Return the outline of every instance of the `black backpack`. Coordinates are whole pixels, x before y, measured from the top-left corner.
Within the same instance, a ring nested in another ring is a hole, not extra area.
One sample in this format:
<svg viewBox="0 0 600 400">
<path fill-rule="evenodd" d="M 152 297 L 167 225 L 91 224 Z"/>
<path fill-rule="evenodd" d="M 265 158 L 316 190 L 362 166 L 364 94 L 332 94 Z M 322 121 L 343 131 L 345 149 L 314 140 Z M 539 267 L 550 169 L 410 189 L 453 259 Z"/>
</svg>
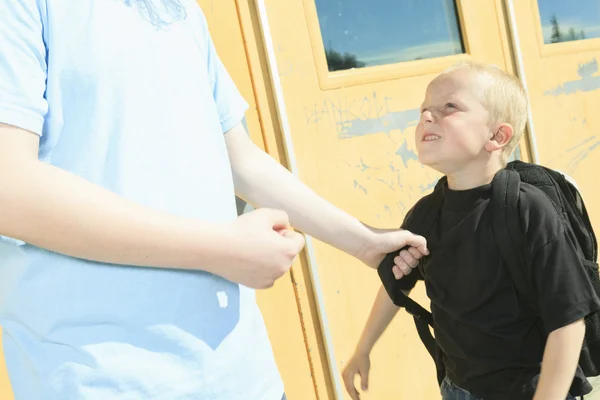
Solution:
<svg viewBox="0 0 600 400">
<path fill-rule="evenodd" d="M 519 161 L 512 161 L 495 177 L 490 205 L 493 209 L 493 229 L 500 252 L 511 276 L 516 292 L 521 302 L 534 311 L 538 308 L 537 301 L 533 296 L 531 288 L 533 284 L 524 272 L 526 268 L 526 253 L 527 245 L 525 235 L 521 230 L 518 206 L 521 182 L 525 182 L 540 189 L 549 197 L 563 219 L 568 232 L 575 238 L 581 259 L 596 293 L 600 296 L 600 278 L 597 261 L 597 241 L 583 200 L 579 192 L 561 173 L 545 167 Z M 401 281 L 395 279 L 392 272 L 393 260 L 399 253 L 399 251 L 387 255 L 378 268 L 379 275 L 388 294 L 396 305 L 403 308 L 414 317 L 415 325 L 420 338 L 435 362 L 438 380 L 440 385 L 445 376 L 442 354 L 430 330 L 434 325 L 432 314 L 407 296 L 400 289 Z M 405 228 L 426 237 L 436 221 L 443 201 L 442 188 L 446 181 L 444 176 L 437 184 L 433 192 L 419 201 L 407 216 Z M 600 376 L 600 313 L 594 313 L 585 318 L 586 330 L 579 365 L 586 377 Z"/>
</svg>

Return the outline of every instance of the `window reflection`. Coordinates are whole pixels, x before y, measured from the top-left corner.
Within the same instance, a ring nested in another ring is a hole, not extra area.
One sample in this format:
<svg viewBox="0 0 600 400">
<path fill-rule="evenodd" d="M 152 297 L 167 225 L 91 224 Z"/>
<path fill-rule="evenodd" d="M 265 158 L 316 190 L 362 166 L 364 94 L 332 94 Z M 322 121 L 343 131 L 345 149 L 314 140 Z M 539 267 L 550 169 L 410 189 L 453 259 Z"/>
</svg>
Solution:
<svg viewBox="0 0 600 400">
<path fill-rule="evenodd" d="M 333 71 L 402 62 L 464 53 L 455 0 L 315 0 L 329 70 Z"/>
<path fill-rule="evenodd" d="M 543 32 L 544 42 L 547 44 L 594 38 L 600 37 L 600 0 L 578 0 L 574 1 L 560 0 L 538 0 L 539 9 Z"/>
</svg>

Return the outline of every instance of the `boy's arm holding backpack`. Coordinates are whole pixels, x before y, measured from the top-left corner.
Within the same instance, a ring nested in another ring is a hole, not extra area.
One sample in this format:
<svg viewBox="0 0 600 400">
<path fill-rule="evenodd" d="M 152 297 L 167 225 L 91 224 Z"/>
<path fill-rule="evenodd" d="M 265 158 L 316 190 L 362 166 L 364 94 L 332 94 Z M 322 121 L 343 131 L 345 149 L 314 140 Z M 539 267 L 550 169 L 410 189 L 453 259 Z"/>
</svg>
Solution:
<svg viewBox="0 0 600 400">
<path fill-rule="evenodd" d="M 540 378 L 534 400 L 565 399 L 573 381 L 582 347 L 583 337 L 585 332 L 584 317 L 600 309 L 600 301 L 595 292 L 580 254 L 573 234 L 561 218 L 548 197 L 535 188 L 525 185 L 521 187 L 520 206 L 521 219 L 527 238 L 529 273 L 533 283 L 533 291 L 537 301 L 537 313 L 548 336 L 544 353 Z"/>
</svg>

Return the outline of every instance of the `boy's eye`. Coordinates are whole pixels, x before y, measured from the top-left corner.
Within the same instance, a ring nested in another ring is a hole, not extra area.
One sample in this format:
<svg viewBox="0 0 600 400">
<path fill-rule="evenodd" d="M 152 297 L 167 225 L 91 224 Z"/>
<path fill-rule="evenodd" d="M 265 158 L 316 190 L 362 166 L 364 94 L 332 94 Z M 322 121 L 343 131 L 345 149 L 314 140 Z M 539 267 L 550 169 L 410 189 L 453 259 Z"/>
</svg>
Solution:
<svg viewBox="0 0 600 400">
<path fill-rule="evenodd" d="M 455 109 L 458 107 L 455 104 L 451 103 L 447 103 L 446 106 L 446 108 L 450 108 Z"/>
</svg>

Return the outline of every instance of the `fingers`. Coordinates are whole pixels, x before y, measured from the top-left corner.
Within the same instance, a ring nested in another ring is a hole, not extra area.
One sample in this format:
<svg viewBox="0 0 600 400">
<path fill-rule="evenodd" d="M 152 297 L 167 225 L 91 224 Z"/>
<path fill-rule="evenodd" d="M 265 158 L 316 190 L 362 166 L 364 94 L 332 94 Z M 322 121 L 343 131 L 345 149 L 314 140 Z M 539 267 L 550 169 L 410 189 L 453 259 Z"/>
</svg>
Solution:
<svg viewBox="0 0 600 400">
<path fill-rule="evenodd" d="M 394 258 L 394 263 L 393 272 L 396 279 L 400 279 L 402 276 L 409 275 L 413 269 L 417 267 L 419 263 L 419 259 L 414 257 L 412 253 L 406 250 L 402 250 L 399 255 Z"/>
<path fill-rule="evenodd" d="M 392 269 L 392 271 L 396 280 L 401 279 L 401 278 L 406 275 L 400 269 L 397 265 L 394 265 Z"/>
<path fill-rule="evenodd" d="M 305 244 L 305 239 L 303 235 L 292 230 L 285 230 L 280 233 L 281 235 L 287 239 L 289 239 L 293 250 L 297 253 L 301 251 Z"/>
<path fill-rule="evenodd" d="M 416 267 L 419 263 L 419 259 L 414 257 L 410 252 L 406 250 L 402 250 L 400 253 L 399 257 L 404 261 L 405 265 L 406 265 L 411 268 L 411 269 Z"/>
<path fill-rule="evenodd" d="M 409 275 L 412 271 L 412 267 L 404 261 L 401 257 L 402 256 L 398 256 L 394 258 L 394 263 L 396 268 L 401 272 L 403 276 L 405 275 Z"/>
<path fill-rule="evenodd" d="M 367 391 L 368 389 L 369 379 L 369 375 L 368 371 L 366 371 L 362 370 L 364 371 L 359 371 L 361 378 L 361 385 L 362 391 Z"/>
<path fill-rule="evenodd" d="M 416 260 L 420 260 L 423 256 L 423 255 L 418 249 L 411 247 L 408 250 L 408 251 L 412 257 Z"/>
<path fill-rule="evenodd" d="M 254 212 L 264 215 L 269 224 L 273 227 L 274 230 L 279 231 L 289 228 L 290 222 L 289 224 L 289 219 L 288 214 L 281 210 L 264 208 L 265 209 L 259 209 Z"/>
<path fill-rule="evenodd" d="M 346 368 L 342 374 L 345 387 L 352 400 L 360 400 L 359 394 L 354 385 L 354 376 L 359 372 L 354 369 L 350 369 Z"/>
</svg>

